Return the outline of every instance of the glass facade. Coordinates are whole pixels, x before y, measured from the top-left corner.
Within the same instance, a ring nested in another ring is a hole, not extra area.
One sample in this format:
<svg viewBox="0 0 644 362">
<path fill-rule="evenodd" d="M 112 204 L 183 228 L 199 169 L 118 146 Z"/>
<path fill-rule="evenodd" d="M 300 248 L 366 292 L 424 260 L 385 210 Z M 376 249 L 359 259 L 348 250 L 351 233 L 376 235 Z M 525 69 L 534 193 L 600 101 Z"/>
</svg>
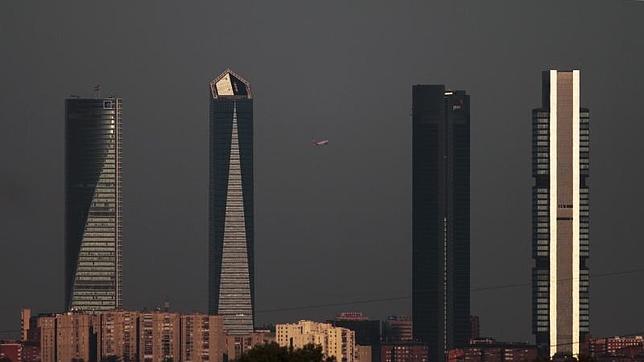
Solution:
<svg viewBox="0 0 644 362">
<path fill-rule="evenodd" d="M 446 91 L 444 85 L 415 85 L 413 89 L 413 142 L 412 237 L 413 245 L 412 268 L 412 296 L 413 336 L 428 344 L 432 362 L 445 360 L 445 352 L 449 349 L 467 344 L 470 336 L 470 279 L 469 275 L 470 257 L 470 129 L 469 96 L 463 91 Z"/>
<path fill-rule="evenodd" d="M 121 166 L 122 102 L 120 98 L 71 98 L 66 100 L 65 185 L 65 252 L 66 256 L 65 269 L 65 305 L 68 310 L 101 311 L 119 308 L 122 304 L 122 173 Z"/>
<path fill-rule="evenodd" d="M 209 217 L 209 313 L 222 315 L 224 330 L 231 335 L 241 335 L 253 332 L 254 320 L 254 279 L 253 246 L 254 235 L 253 208 L 253 102 L 249 83 L 228 69 L 210 84 L 211 101 L 210 106 L 210 186 Z"/>
</svg>

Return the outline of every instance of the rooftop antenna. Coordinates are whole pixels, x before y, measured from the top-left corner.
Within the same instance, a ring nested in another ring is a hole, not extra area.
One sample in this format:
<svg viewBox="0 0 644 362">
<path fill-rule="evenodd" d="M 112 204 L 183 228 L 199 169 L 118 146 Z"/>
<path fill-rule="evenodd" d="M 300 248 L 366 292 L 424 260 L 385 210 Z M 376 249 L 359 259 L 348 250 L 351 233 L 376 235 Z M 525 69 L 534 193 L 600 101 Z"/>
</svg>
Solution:
<svg viewBox="0 0 644 362">
<path fill-rule="evenodd" d="M 98 84 L 94 87 L 94 90 L 96 98 L 100 98 L 100 94 L 101 86 L 102 85 Z"/>
</svg>

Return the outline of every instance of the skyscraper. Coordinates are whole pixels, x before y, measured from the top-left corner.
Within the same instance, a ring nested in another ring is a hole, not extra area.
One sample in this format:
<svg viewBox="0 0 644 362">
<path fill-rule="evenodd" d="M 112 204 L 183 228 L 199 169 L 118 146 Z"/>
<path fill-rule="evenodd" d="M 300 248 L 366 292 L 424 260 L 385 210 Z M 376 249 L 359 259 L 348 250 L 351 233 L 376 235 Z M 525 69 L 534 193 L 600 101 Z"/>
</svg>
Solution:
<svg viewBox="0 0 644 362">
<path fill-rule="evenodd" d="M 250 84 L 240 76 L 228 69 L 210 83 L 210 189 L 209 212 L 209 313 L 222 315 L 224 330 L 231 335 L 239 335 L 252 333 L 254 324 L 254 280 L 253 247 L 254 234 L 253 187 L 253 100 Z"/>
<path fill-rule="evenodd" d="M 122 167 L 121 162 L 122 146 L 122 100 L 118 98 L 70 98 L 66 100 L 65 181 L 65 305 L 67 309 L 91 311 L 111 310 L 122 306 Z"/>
<path fill-rule="evenodd" d="M 428 344 L 432 362 L 444 360 L 447 349 L 467 344 L 470 331 L 470 272 L 470 126 L 469 97 L 465 91 L 446 91 L 444 85 L 415 85 L 413 89 L 413 144 L 412 237 L 413 241 L 412 292 L 413 336 Z"/>
<path fill-rule="evenodd" d="M 579 70 L 567 71 L 551 70 L 542 74 L 542 108 L 533 110 L 532 118 L 533 130 L 532 146 L 533 168 L 533 207 L 532 211 L 533 237 L 533 329 L 541 355 L 550 356 L 558 352 L 579 354 L 580 344 L 589 330 L 589 311 L 588 304 L 589 272 L 586 264 L 589 254 L 589 190 L 587 181 L 589 176 L 589 110 L 580 107 L 580 74 Z"/>
</svg>

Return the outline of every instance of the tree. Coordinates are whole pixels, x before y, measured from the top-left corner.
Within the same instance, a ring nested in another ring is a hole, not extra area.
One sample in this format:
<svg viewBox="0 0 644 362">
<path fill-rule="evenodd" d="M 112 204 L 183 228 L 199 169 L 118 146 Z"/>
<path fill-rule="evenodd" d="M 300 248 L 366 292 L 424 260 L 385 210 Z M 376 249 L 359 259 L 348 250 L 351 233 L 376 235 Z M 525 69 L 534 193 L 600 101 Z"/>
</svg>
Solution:
<svg viewBox="0 0 644 362">
<path fill-rule="evenodd" d="M 306 362 L 310 361 L 321 362 L 331 362 L 335 361 L 335 358 L 329 357 L 325 359 L 322 353 L 322 346 L 312 344 L 308 344 L 301 349 L 298 349 L 291 351 L 291 359 L 288 361 L 299 362 Z"/>
<path fill-rule="evenodd" d="M 286 347 L 281 347 L 276 343 L 274 342 L 269 344 L 257 345 L 241 357 L 237 362 L 333 362 L 336 360 L 332 357 L 324 358 L 321 347 L 316 345 L 311 344 L 307 345 L 300 349 L 290 349 Z"/>
<path fill-rule="evenodd" d="M 289 361 L 289 351 L 285 347 L 281 347 L 276 343 L 274 342 L 269 344 L 258 345 L 253 348 L 239 358 L 237 362 L 284 362 Z"/>
</svg>

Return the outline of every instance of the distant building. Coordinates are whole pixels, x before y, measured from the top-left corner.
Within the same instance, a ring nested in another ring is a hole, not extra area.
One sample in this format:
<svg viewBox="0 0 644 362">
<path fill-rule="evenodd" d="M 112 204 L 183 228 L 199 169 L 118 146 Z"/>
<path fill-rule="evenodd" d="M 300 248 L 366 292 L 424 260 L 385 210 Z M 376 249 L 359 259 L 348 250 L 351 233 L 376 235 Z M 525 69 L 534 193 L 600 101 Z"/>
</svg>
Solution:
<svg viewBox="0 0 644 362">
<path fill-rule="evenodd" d="M 313 344 L 320 345 L 322 349 L 322 353 L 327 357 L 334 357 L 338 361 L 354 362 L 357 357 L 355 344 L 355 332 L 346 328 L 336 327 L 328 323 L 321 323 L 310 321 L 300 321 L 297 323 L 276 325 L 276 341 L 280 346 L 296 348 L 302 348 L 308 344 Z"/>
<path fill-rule="evenodd" d="M 342 312 L 338 314 L 337 313 L 335 321 L 362 321 L 369 320 L 369 319 L 364 313 L 360 312 Z"/>
<path fill-rule="evenodd" d="M 639 361 L 644 360 L 644 336 L 629 336 L 625 337 L 615 336 L 614 337 L 598 338 L 591 338 L 588 343 L 589 352 L 593 358 L 600 359 L 608 358 L 611 359 L 616 359 L 620 357 Z"/>
<path fill-rule="evenodd" d="M 428 344 L 432 361 L 444 361 L 446 350 L 467 344 L 470 336 L 470 105 L 470 96 L 464 91 L 447 91 L 444 85 L 414 85 L 412 89 L 412 189 L 412 312 L 414 337 Z"/>
<path fill-rule="evenodd" d="M 223 320 L 221 316 L 215 315 L 195 314 L 181 315 L 181 362 L 188 362 L 213 361 L 223 361 L 225 346 L 225 340 L 223 332 Z"/>
<path fill-rule="evenodd" d="M 54 362 L 83 360 L 87 362 L 115 359 L 124 362 L 152 362 L 173 360 L 186 362 L 197 361 L 223 361 L 226 352 L 225 339 L 223 332 L 223 321 L 221 316 L 194 313 L 182 315 L 164 311 L 143 312 L 133 311 L 112 311 L 108 312 L 84 313 L 78 312 L 32 317 L 36 322 L 39 340 L 25 342 L 23 346 L 23 356 L 28 347 L 40 347 L 39 350 L 31 348 L 27 351 L 32 354 L 39 351 L 39 358 L 24 361 Z"/>
<path fill-rule="evenodd" d="M 122 181 L 123 177 L 122 164 L 122 100 L 118 98 L 100 98 L 68 98 L 65 102 L 65 276 L 65 310 L 86 311 L 105 311 L 120 308 L 122 304 L 122 252 L 123 248 L 122 217 Z"/>
<path fill-rule="evenodd" d="M 91 361 L 96 360 L 97 353 L 96 344 L 96 322 L 95 315 L 75 313 L 60 314 L 56 316 L 56 355 L 58 361 Z"/>
<path fill-rule="evenodd" d="M 373 350 L 373 346 L 366 346 L 356 345 L 356 357 L 355 362 L 379 362 L 380 360 L 372 357 Z M 380 346 L 377 347 L 380 348 Z"/>
<path fill-rule="evenodd" d="M 380 344 L 381 338 L 380 321 L 376 320 L 370 320 L 365 314 L 358 312 L 344 312 L 337 315 L 335 320 L 326 321 L 334 326 L 339 327 L 346 328 L 355 332 L 355 340 L 357 345 L 364 346 L 370 346 L 372 349 L 371 357 L 376 362 L 380 361 Z"/>
<path fill-rule="evenodd" d="M 224 331 L 230 335 L 248 335 L 254 331 L 254 255 L 253 143 L 253 96 L 249 82 L 228 69 L 210 82 L 210 134 L 209 247 L 209 313 L 223 315 Z"/>
<path fill-rule="evenodd" d="M 29 332 L 31 324 L 30 325 L 31 317 L 31 309 L 27 308 L 23 308 L 22 310 L 21 308 L 21 341 L 27 341 L 29 338 Z"/>
<path fill-rule="evenodd" d="M 412 319 L 407 316 L 389 316 L 386 321 L 383 322 L 383 333 L 382 340 L 385 342 L 409 342 L 413 340 L 413 329 Z"/>
<path fill-rule="evenodd" d="M 37 317 L 38 338 L 40 346 L 40 356 L 42 362 L 57 362 L 56 353 L 56 340 L 57 342 L 56 334 L 56 315 L 50 316 L 41 316 Z"/>
<path fill-rule="evenodd" d="M 589 256 L 589 110 L 581 107 L 580 86 L 580 74 L 579 70 L 565 71 L 552 70 L 542 73 L 542 107 L 532 111 L 532 172 L 533 178 L 532 201 L 532 240 L 534 265 L 532 278 L 533 332 L 542 357 L 550 357 L 558 353 L 577 355 L 589 331 L 589 269 L 587 263 Z"/>
<path fill-rule="evenodd" d="M 229 361 L 230 360 L 235 360 L 240 358 L 244 354 L 256 346 L 275 342 L 275 337 L 269 330 L 258 330 L 246 335 L 226 335 L 225 340 L 225 353 Z"/>
<path fill-rule="evenodd" d="M 99 351 L 101 358 L 117 357 L 125 362 L 137 361 L 138 357 L 138 328 L 139 312 L 125 311 L 113 311 L 111 312 L 104 312 L 100 314 L 101 327 Z"/>
<path fill-rule="evenodd" d="M 22 343 L 15 341 L 10 341 L 12 342 L 6 341 L 8 342 L 0 342 L 0 357 L 8 359 L 12 362 L 22 362 Z"/>
<path fill-rule="evenodd" d="M 485 338 L 487 339 L 473 339 L 469 345 L 464 347 L 450 350 L 447 354 L 447 358 L 448 362 L 482 362 L 486 361 L 513 362 L 533 361 L 537 359 L 538 355 L 536 346 L 522 343 L 511 343 L 497 342 L 493 339 Z"/>
<path fill-rule="evenodd" d="M 40 348 L 38 343 L 31 341 L 21 341 L 22 347 L 22 362 L 37 362 L 41 361 L 40 354 Z"/>
<path fill-rule="evenodd" d="M 470 315 L 470 340 L 480 338 L 480 321 L 479 316 Z"/>
<path fill-rule="evenodd" d="M 39 330 L 40 340 L 40 358 L 42 362 L 73 361 L 83 360 L 84 361 L 92 361 L 97 359 L 97 334 L 98 324 L 96 315 L 77 313 L 65 313 L 53 315 L 37 317 L 37 325 Z"/>
<path fill-rule="evenodd" d="M 427 362 L 431 360 L 429 348 L 426 343 L 414 342 L 397 342 L 393 343 L 383 343 L 381 346 L 381 362 Z"/>
<path fill-rule="evenodd" d="M 156 311 L 158 312 L 144 312 L 139 315 L 139 360 L 142 362 L 152 362 L 170 360 L 180 360 L 180 316 L 176 313 Z"/>
</svg>

